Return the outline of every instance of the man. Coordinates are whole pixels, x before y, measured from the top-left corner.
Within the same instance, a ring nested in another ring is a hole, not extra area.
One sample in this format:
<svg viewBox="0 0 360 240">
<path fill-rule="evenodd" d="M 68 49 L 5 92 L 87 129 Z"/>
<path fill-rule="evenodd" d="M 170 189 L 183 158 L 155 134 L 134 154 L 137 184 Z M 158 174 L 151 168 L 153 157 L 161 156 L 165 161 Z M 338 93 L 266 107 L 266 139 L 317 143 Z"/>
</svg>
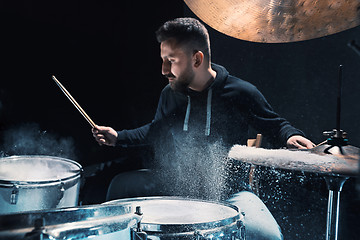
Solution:
<svg viewBox="0 0 360 240">
<path fill-rule="evenodd" d="M 192 18 L 180 18 L 166 22 L 156 33 L 157 39 L 160 44 L 160 49 L 162 61 L 162 74 L 168 79 L 169 83 L 162 91 L 154 119 L 151 123 L 136 129 L 117 131 L 110 127 L 96 126 L 93 130 L 94 137 L 101 144 L 112 146 L 128 146 L 147 143 L 152 143 L 154 147 L 155 160 L 152 166 L 156 171 L 148 177 L 141 177 L 148 173 L 125 174 L 113 181 L 113 189 L 124 192 L 124 185 L 143 179 L 143 185 L 152 190 L 145 194 L 156 194 L 160 193 L 218 200 L 226 199 L 241 209 L 245 214 L 245 225 L 247 237 L 251 239 L 281 239 L 282 235 L 276 222 L 266 207 L 257 196 L 249 191 L 246 185 L 239 182 L 240 177 L 227 169 L 226 152 L 235 144 L 245 145 L 248 138 L 249 125 L 261 133 L 276 147 L 285 146 L 292 148 L 311 148 L 315 145 L 303 136 L 302 132 L 292 126 L 284 119 L 274 112 L 263 96 L 254 86 L 249 83 L 230 75 L 224 67 L 211 63 L 210 43 L 207 30 L 200 22 Z M 118 193 L 108 198 L 123 197 L 122 193 Z M 155 187 L 147 186 L 151 182 Z"/>
</svg>

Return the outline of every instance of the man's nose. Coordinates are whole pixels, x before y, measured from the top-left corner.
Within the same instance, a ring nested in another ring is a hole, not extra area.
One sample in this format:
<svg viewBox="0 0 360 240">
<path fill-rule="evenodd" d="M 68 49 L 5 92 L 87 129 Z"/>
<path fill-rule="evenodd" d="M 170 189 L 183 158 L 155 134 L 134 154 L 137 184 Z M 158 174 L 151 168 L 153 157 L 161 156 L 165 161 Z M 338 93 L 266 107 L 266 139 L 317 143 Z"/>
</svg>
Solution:
<svg viewBox="0 0 360 240">
<path fill-rule="evenodd" d="M 162 64 L 162 74 L 165 75 L 169 74 L 170 72 L 170 64 L 165 62 L 165 60 Z"/>
</svg>

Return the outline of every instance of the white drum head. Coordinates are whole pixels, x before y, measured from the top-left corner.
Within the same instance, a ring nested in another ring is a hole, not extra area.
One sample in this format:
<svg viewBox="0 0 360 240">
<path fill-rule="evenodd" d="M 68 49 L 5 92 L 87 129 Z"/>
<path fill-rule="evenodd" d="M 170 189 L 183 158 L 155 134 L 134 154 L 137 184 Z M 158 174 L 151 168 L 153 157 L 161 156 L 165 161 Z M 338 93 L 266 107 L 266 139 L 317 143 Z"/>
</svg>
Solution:
<svg viewBox="0 0 360 240">
<path fill-rule="evenodd" d="M 68 179 L 75 176 L 80 174 L 81 170 L 81 165 L 74 161 L 62 158 L 49 156 L 35 155 L 28 156 L 27 154 L 23 156 L 15 156 L 0 158 L 0 162 L 1 166 L 0 171 L 0 178 L 2 181 L 15 182 L 47 182 L 63 180 Z"/>
<path fill-rule="evenodd" d="M 198 200 L 174 197 L 147 197 L 143 198 L 131 198 L 111 201 L 107 203 L 115 204 L 116 203 L 121 204 L 130 203 L 133 207 L 140 206 L 143 216 L 141 223 L 142 229 L 145 231 L 160 232 L 177 232 L 207 229 L 217 227 L 221 227 L 235 222 L 240 218 L 238 210 L 236 207 L 229 204 Z"/>
</svg>

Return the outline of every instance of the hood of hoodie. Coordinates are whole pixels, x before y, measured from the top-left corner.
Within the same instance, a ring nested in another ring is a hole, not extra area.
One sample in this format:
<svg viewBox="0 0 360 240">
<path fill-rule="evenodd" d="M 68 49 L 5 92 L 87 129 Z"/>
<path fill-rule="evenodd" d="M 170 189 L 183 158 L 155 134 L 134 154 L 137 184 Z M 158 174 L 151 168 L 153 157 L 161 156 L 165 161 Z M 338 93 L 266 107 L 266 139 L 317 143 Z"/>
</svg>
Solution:
<svg viewBox="0 0 360 240">
<path fill-rule="evenodd" d="M 205 93 L 210 89 L 214 90 L 218 89 L 218 90 L 223 88 L 225 84 L 226 80 L 229 75 L 229 72 L 222 66 L 212 63 L 211 65 L 213 70 L 217 73 L 215 78 L 213 82 L 205 89 L 201 92 L 194 91 L 188 88 L 187 95 L 193 96 L 194 95 L 200 95 Z"/>
<path fill-rule="evenodd" d="M 219 65 L 215 64 L 212 63 L 211 65 L 213 70 L 217 72 L 217 73 L 216 77 L 214 81 L 209 87 L 213 89 L 221 89 L 224 87 L 226 80 L 229 75 L 229 72 L 223 67 Z"/>
</svg>

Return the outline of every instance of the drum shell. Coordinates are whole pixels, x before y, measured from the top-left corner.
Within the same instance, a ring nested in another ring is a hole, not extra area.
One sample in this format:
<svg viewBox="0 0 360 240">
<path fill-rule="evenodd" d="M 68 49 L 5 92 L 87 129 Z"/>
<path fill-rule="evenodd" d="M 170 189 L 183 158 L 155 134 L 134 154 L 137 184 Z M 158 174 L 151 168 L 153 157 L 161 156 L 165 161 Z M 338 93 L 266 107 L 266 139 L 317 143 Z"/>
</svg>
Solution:
<svg viewBox="0 0 360 240">
<path fill-rule="evenodd" d="M 74 161 L 62 158 L 45 156 L 14 156 L 0 159 L 9 162 L 40 161 L 45 161 L 49 163 L 55 162 L 58 164 L 70 165 L 74 170 L 66 175 L 66 177 L 59 176 L 58 179 L 42 179 L 34 181 L 24 181 L 20 178 L 19 181 L 15 180 L 0 179 L 0 214 L 5 214 L 26 211 L 49 209 L 54 208 L 69 207 L 76 206 L 78 202 L 82 169 L 81 165 Z"/>
</svg>

